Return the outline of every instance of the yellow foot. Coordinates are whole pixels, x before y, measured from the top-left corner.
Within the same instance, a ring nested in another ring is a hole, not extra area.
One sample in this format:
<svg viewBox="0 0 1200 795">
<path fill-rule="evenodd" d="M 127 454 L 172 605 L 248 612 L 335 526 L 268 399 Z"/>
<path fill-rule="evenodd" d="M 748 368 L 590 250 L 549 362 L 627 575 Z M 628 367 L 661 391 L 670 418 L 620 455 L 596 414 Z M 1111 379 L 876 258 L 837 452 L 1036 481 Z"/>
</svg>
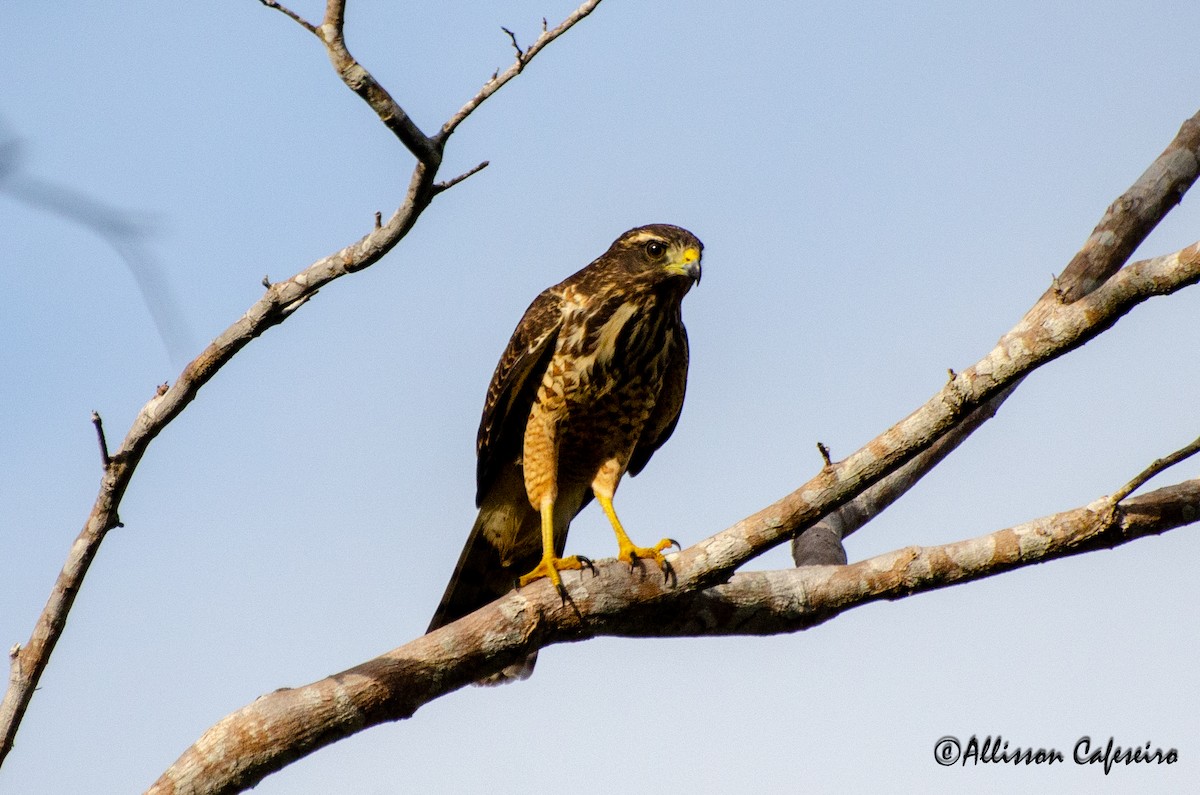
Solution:
<svg viewBox="0 0 1200 795">
<path fill-rule="evenodd" d="M 618 559 L 628 562 L 635 567 L 640 559 L 652 559 L 664 570 L 669 569 L 669 565 L 661 552 L 671 547 L 681 548 L 679 543 L 673 539 L 665 538 L 652 547 L 640 547 L 635 545 L 627 538 L 618 538 L 619 546 Z"/>
<path fill-rule="evenodd" d="M 584 568 L 595 569 L 592 561 L 586 557 L 573 555 L 565 558 L 543 557 L 539 563 L 532 571 L 519 578 L 518 585 L 522 587 L 538 579 L 549 578 L 559 592 L 563 594 L 564 590 L 559 572 L 565 570 L 580 570 Z"/>
</svg>

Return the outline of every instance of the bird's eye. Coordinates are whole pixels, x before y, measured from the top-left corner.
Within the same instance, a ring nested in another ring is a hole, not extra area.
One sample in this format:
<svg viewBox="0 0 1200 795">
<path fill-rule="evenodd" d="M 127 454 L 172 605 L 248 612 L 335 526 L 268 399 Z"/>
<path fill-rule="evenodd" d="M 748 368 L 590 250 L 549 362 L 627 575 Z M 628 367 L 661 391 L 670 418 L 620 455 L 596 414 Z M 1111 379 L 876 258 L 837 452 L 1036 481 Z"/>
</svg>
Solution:
<svg viewBox="0 0 1200 795">
<path fill-rule="evenodd" d="M 659 258 L 665 254 L 667 247 L 664 242 L 657 240 L 651 240 L 645 246 L 646 251 L 652 258 Z"/>
</svg>

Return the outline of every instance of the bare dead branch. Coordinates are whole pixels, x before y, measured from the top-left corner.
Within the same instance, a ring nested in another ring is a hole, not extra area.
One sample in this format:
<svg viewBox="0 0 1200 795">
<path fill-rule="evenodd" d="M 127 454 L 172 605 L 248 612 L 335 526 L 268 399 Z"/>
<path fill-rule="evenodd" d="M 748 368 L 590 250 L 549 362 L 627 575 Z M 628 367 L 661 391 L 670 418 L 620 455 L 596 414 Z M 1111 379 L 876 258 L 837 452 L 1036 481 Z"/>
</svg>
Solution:
<svg viewBox="0 0 1200 795">
<path fill-rule="evenodd" d="M 1127 497 L 1151 479 L 1172 466 L 1200 452 L 1200 436 L 1197 439 L 1184 447 L 1168 455 L 1158 459 L 1109 498 L 1113 504 L 1121 503 Z"/>
<path fill-rule="evenodd" d="M 258 0 L 265 6 L 277 10 L 281 12 L 299 24 L 309 32 L 320 37 L 317 27 L 289 8 L 273 0 Z"/>
<path fill-rule="evenodd" d="M 519 54 L 514 63 L 506 70 L 495 73 L 471 99 L 443 125 L 440 131 L 435 137 L 444 144 L 461 122 L 481 104 L 506 83 L 522 71 L 527 64 L 545 47 L 591 13 L 599 4 L 601 0 L 587 0 L 566 18 L 562 23 L 550 30 L 545 30 L 545 20 L 543 20 L 543 31 L 535 41 L 522 53 L 514 38 L 513 43 Z"/>
<path fill-rule="evenodd" d="M 456 185 L 489 166 L 489 161 L 482 161 L 482 162 L 465 172 L 447 181 L 441 182 L 434 185 L 434 193 L 436 194 L 446 190 Z"/>
<path fill-rule="evenodd" d="M 680 587 L 686 590 L 726 580 L 740 565 L 804 530 L 928 448 L 970 414 L 1034 370 L 1104 332 L 1133 307 L 1151 297 L 1169 294 L 1200 280 L 1200 242 L 1177 252 L 1128 265 L 1091 293 L 1073 303 L 1039 302 L 1038 323 L 1030 323 L 1030 312 L 982 360 L 959 374 L 916 411 L 849 457 L 829 467 L 795 491 L 743 521 L 681 552 L 673 560 Z"/>
<path fill-rule="evenodd" d="M 629 636 L 764 635 L 792 632 L 820 624 L 845 611 L 875 601 L 893 599 L 992 576 L 1018 568 L 1100 549 L 1111 549 L 1139 538 L 1162 533 L 1200 521 L 1200 478 L 1162 489 L 1126 502 L 1113 522 L 1107 517 L 1107 497 L 1083 507 L 975 538 L 934 547 L 908 547 L 847 566 L 831 566 L 767 572 L 738 573 L 729 582 L 694 594 L 684 606 L 667 605 L 630 622 L 620 634 Z"/>
<path fill-rule="evenodd" d="M 1035 319 L 1046 308 L 1075 300 L 1090 292 L 1126 263 L 1127 259 L 1188 190 L 1200 170 L 1200 112 L 1186 122 L 1166 149 L 1122 196 L 1110 206 L 1085 243 L 1060 276 L 1052 277 L 1052 285 L 1027 314 L 1027 319 Z M 903 495 L 996 412 L 1018 386 L 1018 381 L 941 438 L 935 445 L 852 501 L 801 533 L 792 543 L 792 554 L 797 566 L 828 563 L 846 557 L 840 541 L 875 517 Z M 952 382 L 958 376 L 951 368 L 948 376 Z M 837 556 L 830 551 L 836 546 Z"/>
<path fill-rule="evenodd" d="M 348 87 L 360 95 L 417 158 L 404 200 L 388 221 L 355 242 L 314 263 L 285 281 L 266 284 L 266 293 L 183 369 L 175 383 L 163 386 L 141 410 L 107 466 L 94 505 L 67 558 L 29 640 L 23 647 L 14 647 L 9 687 L 0 703 L 0 766 L 13 746 L 17 730 L 64 627 L 75 598 L 107 531 L 119 525 L 118 507 L 144 453 L 157 435 L 195 399 L 200 389 L 242 348 L 296 311 L 331 281 L 375 264 L 404 237 L 436 194 L 435 181 L 446 136 L 434 141 L 423 134 L 372 76 L 351 57 L 344 43 L 344 0 L 328 0 L 323 24 L 316 29 L 290 10 L 271 2 L 265 2 L 320 36 L 336 70 Z M 526 61 L 585 16 L 600 2 L 593 0 L 585 13 L 577 13 L 549 34 L 544 34 L 526 54 Z M 454 116 L 454 126 L 462 122 L 482 100 L 478 95 Z M 489 84 L 488 97 L 512 77 Z"/>
<path fill-rule="evenodd" d="M 410 718 L 420 706 L 547 645 L 605 635 L 640 637 L 771 634 L 801 630 L 858 606 L 885 599 L 895 599 L 1099 548 L 1109 548 L 1200 520 L 1200 478 L 1135 498 L 1123 506 L 1114 522 L 1101 521 L 1108 500 L 966 541 L 926 548 L 909 547 L 852 565 L 737 574 L 728 583 L 690 594 L 669 588 L 657 577 L 647 577 L 612 559 L 598 564 L 598 575 L 564 572 L 564 581 L 571 586 L 571 602 L 565 605 L 546 580 L 516 591 L 467 617 L 365 663 L 307 686 L 268 693 L 214 725 L 163 774 L 148 793 L 229 793 L 248 788 L 296 758 L 376 724 Z M 236 743 L 240 751 L 236 765 L 226 750 Z"/>
<path fill-rule="evenodd" d="M 92 410 L 91 417 L 96 433 L 103 467 L 107 468 L 111 462 L 101 418 L 98 412 Z"/>
<path fill-rule="evenodd" d="M 324 21 L 316 32 L 324 43 L 331 62 L 342 81 L 372 108 L 381 120 L 416 158 L 434 173 L 440 165 L 444 143 L 425 135 L 403 109 L 363 66 L 351 55 L 346 45 L 344 33 L 345 0 L 327 0 Z"/>
<path fill-rule="evenodd" d="M 1115 273 L 1159 222 L 1181 199 L 1200 173 L 1200 112 L 1183 123 L 1176 137 L 1132 186 L 1110 206 L 1101 221 L 1052 287 L 1061 290 L 1061 300 L 1069 302 L 1077 300 Z"/>
<path fill-rule="evenodd" d="M 969 414 L 928 449 L 870 487 L 853 500 L 825 515 L 811 527 L 804 530 L 792 542 L 792 556 L 797 566 L 837 564 L 846 562 L 846 554 L 841 541 L 871 521 L 902 496 L 985 422 L 993 417 L 1000 406 L 1015 389 L 1014 385 Z"/>
<path fill-rule="evenodd" d="M 518 63 L 523 63 L 525 59 L 525 51 L 522 49 L 517 41 L 515 34 L 509 29 L 502 26 L 501 30 L 508 35 L 513 47 L 516 52 L 516 58 Z"/>
</svg>

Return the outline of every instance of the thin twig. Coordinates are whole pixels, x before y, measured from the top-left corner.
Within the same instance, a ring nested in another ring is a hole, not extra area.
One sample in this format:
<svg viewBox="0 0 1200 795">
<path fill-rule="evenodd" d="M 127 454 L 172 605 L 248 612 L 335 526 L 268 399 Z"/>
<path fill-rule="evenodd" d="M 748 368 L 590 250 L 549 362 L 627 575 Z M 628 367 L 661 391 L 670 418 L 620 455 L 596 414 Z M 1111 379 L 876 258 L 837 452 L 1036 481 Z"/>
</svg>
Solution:
<svg viewBox="0 0 1200 795">
<path fill-rule="evenodd" d="M 1119 503 L 1152 478 L 1174 465 L 1200 452 L 1200 436 L 1191 443 L 1169 455 L 1158 459 L 1109 498 L 1111 503 L 1115 505 Z"/>
<path fill-rule="evenodd" d="M 826 468 L 832 465 L 831 454 L 830 450 L 827 445 L 819 441 L 815 444 Z"/>
<path fill-rule="evenodd" d="M 490 161 L 483 161 L 467 171 L 447 181 L 437 183 L 433 186 L 435 194 L 446 190 L 456 185 L 487 167 Z"/>
<path fill-rule="evenodd" d="M 501 30 L 507 34 L 511 41 L 512 45 L 516 52 L 516 57 L 518 62 L 523 62 L 525 59 L 525 51 L 520 46 L 513 32 L 509 29 L 502 26 Z"/>
<path fill-rule="evenodd" d="M 261 5 L 277 10 L 281 12 L 299 24 L 312 34 L 320 36 L 319 32 L 316 26 L 309 22 L 298 14 L 275 0 L 260 0 Z"/>
<path fill-rule="evenodd" d="M 555 28 L 548 30 L 543 29 L 542 33 L 507 70 L 494 74 L 472 98 L 442 126 L 441 131 L 434 137 L 443 144 L 465 118 L 502 86 L 522 71 L 525 66 L 545 47 L 591 13 L 600 4 L 601 0 L 587 0 Z"/>
<path fill-rule="evenodd" d="M 97 411 L 92 411 L 91 415 L 91 419 L 95 429 L 100 451 L 103 466 L 107 469 L 111 465 L 111 460 L 101 418 Z"/>
</svg>

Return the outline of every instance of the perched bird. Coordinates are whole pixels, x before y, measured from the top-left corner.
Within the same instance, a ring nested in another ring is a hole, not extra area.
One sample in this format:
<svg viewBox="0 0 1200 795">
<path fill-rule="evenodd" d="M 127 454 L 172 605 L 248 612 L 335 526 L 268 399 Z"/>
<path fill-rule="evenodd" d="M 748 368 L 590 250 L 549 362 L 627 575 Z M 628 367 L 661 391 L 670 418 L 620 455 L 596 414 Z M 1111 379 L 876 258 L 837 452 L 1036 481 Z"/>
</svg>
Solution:
<svg viewBox="0 0 1200 795">
<path fill-rule="evenodd" d="M 681 300 L 701 275 L 702 244 L 693 234 L 677 226 L 657 224 L 635 228 L 621 235 L 602 256 L 564 281 L 542 292 L 526 310 L 497 366 L 489 386 L 477 438 L 477 518 L 429 630 L 436 629 L 478 609 L 517 586 L 545 577 L 562 590 L 559 572 L 591 564 L 581 556 L 562 557 L 570 522 L 595 496 L 617 535 L 618 557 L 632 565 L 645 558 L 665 567 L 662 551 L 676 543 L 666 538 L 649 547 L 637 546 L 627 537 L 611 501 L 623 474 L 637 475 L 674 430 L 684 401 L 689 354 L 686 332 L 681 316 Z M 529 676 L 536 655 L 496 676 L 490 683 Z"/>
</svg>

